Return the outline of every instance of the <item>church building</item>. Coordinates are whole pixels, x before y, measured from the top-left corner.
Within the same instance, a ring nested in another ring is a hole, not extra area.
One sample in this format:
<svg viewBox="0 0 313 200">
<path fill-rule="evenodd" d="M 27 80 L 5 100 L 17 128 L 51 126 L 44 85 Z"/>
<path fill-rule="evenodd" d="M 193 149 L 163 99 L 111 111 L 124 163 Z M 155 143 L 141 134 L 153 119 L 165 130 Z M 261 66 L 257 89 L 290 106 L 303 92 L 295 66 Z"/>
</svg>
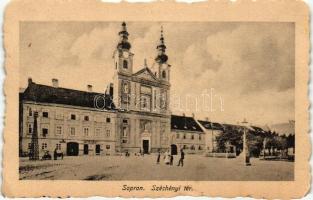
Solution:
<svg viewBox="0 0 313 200">
<path fill-rule="evenodd" d="M 170 66 L 167 61 L 166 48 L 162 30 L 156 50 L 156 54 L 153 66 L 148 67 L 145 60 L 141 70 L 133 72 L 133 63 L 134 55 L 131 50 L 131 45 L 128 39 L 129 34 L 125 23 L 123 22 L 119 34 L 119 40 L 115 49 L 113 59 L 114 76 L 113 82 L 109 84 L 104 94 L 92 92 L 92 85 L 87 85 L 87 91 L 80 91 L 60 87 L 57 79 L 52 79 L 52 86 L 37 84 L 30 78 L 26 90 L 20 93 L 20 154 L 24 156 L 34 145 L 34 132 L 36 136 L 36 145 L 41 155 L 47 151 L 53 152 L 56 148 L 63 151 L 67 155 L 109 155 L 120 152 L 138 152 L 149 153 L 170 148 L 169 140 L 171 129 L 171 115 L 169 107 L 170 101 Z M 103 106 L 99 104 L 98 99 L 105 99 Z"/>
<path fill-rule="evenodd" d="M 153 64 L 155 71 L 152 71 L 145 61 L 141 70 L 133 73 L 133 59 L 134 55 L 131 51 L 131 45 L 128 39 L 129 34 L 127 31 L 125 23 L 122 23 L 122 29 L 119 33 L 120 40 L 114 53 L 114 57 L 115 73 L 113 79 L 113 100 L 114 104 L 119 111 L 117 115 L 117 124 L 120 124 L 117 128 L 117 144 L 116 149 L 120 151 L 125 150 L 132 152 L 138 152 L 141 150 L 145 153 L 152 152 L 156 152 L 160 149 L 168 148 L 168 134 L 170 131 L 170 112 L 169 108 L 170 84 L 170 66 L 167 62 L 168 58 L 166 54 L 166 48 L 162 31 L 159 44 L 156 46 L 157 52 L 154 64 Z"/>
</svg>

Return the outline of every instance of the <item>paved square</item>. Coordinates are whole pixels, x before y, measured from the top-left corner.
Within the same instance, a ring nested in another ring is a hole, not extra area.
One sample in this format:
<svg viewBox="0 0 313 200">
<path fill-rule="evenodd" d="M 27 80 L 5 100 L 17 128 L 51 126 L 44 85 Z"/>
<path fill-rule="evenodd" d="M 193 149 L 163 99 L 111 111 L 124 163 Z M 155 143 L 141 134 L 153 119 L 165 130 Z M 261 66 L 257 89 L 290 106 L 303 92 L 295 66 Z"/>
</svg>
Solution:
<svg viewBox="0 0 313 200">
<path fill-rule="evenodd" d="M 184 167 L 177 167 L 178 157 L 174 156 L 174 165 L 170 166 L 163 164 L 163 158 L 158 166 L 156 163 L 156 155 L 146 155 L 142 157 L 131 156 L 129 157 L 119 156 L 93 156 L 65 157 L 64 160 L 36 161 L 30 161 L 25 158 L 20 158 L 20 166 L 19 171 L 20 175 L 20 179 L 41 179 L 64 180 L 178 180 L 224 181 L 238 181 L 242 180 L 249 181 L 292 181 L 294 178 L 294 163 L 285 161 L 263 161 L 256 158 L 251 159 L 252 166 L 244 166 L 243 162 L 241 158 L 228 159 L 224 158 L 217 158 L 205 157 L 201 155 L 186 155 Z"/>
</svg>

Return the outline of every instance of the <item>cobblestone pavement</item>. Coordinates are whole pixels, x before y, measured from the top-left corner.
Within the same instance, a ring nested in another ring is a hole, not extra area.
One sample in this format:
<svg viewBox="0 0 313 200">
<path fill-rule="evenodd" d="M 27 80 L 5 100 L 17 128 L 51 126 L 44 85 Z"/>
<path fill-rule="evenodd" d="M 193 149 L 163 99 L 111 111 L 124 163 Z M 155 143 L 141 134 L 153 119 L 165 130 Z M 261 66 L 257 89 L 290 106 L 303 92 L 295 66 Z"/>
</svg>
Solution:
<svg viewBox="0 0 313 200">
<path fill-rule="evenodd" d="M 256 158 L 251 159 L 252 166 L 245 166 L 242 159 L 238 158 L 231 159 L 223 158 L 215 158 L 205 157 L 201 155 L 186 155 L 184 168 L 176 166 L 179 157 L 174 157 L 174 166 L 165 165 L 162 161 L 158 166 L 156 163 L 156 155 L 146 155 L 143 157 L 132 156 L 128 157 L 120 156 L 92 156 L 64 157 L 64 160 L 36 161 L 30 161 L 25 158 L 20 158 L 20 168 L 19 166 L 20 179 L 71 180 L 190 180 L 235 181 L 245 180 L 254 181 L 278 181 L 282 180 L 287 181 L 293 180 L 294 174 L 294 163 L 285 161 L 263 161 Z"/>
</svg>

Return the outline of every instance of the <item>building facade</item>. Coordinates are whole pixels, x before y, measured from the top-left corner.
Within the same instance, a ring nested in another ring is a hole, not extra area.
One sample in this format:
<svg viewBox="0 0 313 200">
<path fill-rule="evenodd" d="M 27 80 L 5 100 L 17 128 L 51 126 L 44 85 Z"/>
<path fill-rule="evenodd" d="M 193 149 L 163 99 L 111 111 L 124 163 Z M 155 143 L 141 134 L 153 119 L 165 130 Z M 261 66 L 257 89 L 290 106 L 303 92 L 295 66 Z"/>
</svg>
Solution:
<svg viewBox="0 0 313 200">
<path fill-rule="evenodd" d="M 152 68 L 148 67 L 145 61 L 141 70 L 133 72 L 133 54 L 131 50 L 131 45 L 128 41 L 129 34 L 125 23 L 122 23 L 121 30 L 118 34 L 120 39 L 114 52 L 113 61 L 114 72 L 113 83 L 109 84 L 104 94 L 92 92 L 92 86 L 88 84 L 86 92 L 58 87 L 58 80 L 53 78 L 51 86 L 37 84 L 30 79 L 26 90 L 20 93 L 20 121 L 19 146 L 21 155 L 27 154 L 31 148 L 32 138 L 35 127 L 38 137 L 39 154 L 43 154 L 46 150 L 51 152 L 58 148 L 67 155 L 107 155 L 120 152 L 138 152 L 149 153 L 168 148 L 168 141 L 170 130 L 170 112 L 169 108 L 170 98 L 170 66 L 167 62 L 168 58 L 165 52 L 166 48 L 162 30 L 159 42 L 156 48 L 156 57 Z M 34 128 L 34 112 L 38 113 L 37 124 Z"/>
<path fill-rule="evenodd" d="M 131 51 L 131 45 L 128 40 L 129 33 L 127 31 L 126 24 L 122 23 L 122 28 L 119 34 L 120 39 L 113 56 L 114 60 L 115 72 L 113 79 L 113 101 L 118 111 L 118 122 L 117 137 L 118 141 L 117 151 L 141 152 L 145 153 L 156 152 L 160 149 L 168 148 L 168 134 L 170 131 L 170 112 L 169 108 L 170 98 L 170 66 L 167 62 L 168 58 L 165 52 L 166 48 L 162 31 L 159 44 L 156 48 L 157 52 L 154 64 L 150 69 L 145 60 L 143 66 L 138 72 L 133 72 L 133 59 L 134 55 Z"/>
<path fill-rule="evenodd" d="M 187 153 L 199 154 L 204 152 L 206 148 L 206 135 L 202 128 L 200 127 L 194 118 L 195 117 L 188 117 L 184 115 L 182 116 L 172 115 L 171 118 L 171 125 L 170 144 L 172 153 L 175 154 L 181 149 L 183 149 Z"/>
<path fill-rule="evenodd" d="M 114 71 L 113 81 L 107 87 L 103 93 L 92 92 L 92 86 L 88 85 L 86 91 L 75 90 L 59 87 L 58 79 L 52 79 L 52 86 L 37 84 L 31 78 L 25 91 L 20 92 L 20 120 L 19 147 L 21 156 L 26 155 L 33 149 L 33 136 L 37 134 L 36 145 L 41 156 L 47 151 L 51 153 L 57 149 L 70 156 L 85 155 L 113 155 L 127 152 L 134 153 L 146 153 L 163 152 L 170 149 L 173 154 L 184 148 L 186 153 L 202 153 L 213 148 L 210 129 L 205 121 L 199 122 L 192 117 L 171 115 L 170 108 L 170 75 L 171 69 L 166 52 L 166 48 L 162 29 L 158 45 L 156 47 L 156 56 L 150 68 L 144 59 L 142 68 L 138 72 L 133 72 L 133 64 L 134 54 L 131 50 L 131 45 L 128 39 L 129 34 L 125 23 L 122 23 L 121 29 L 118 34 L 119 38 L 114 54 L 112 67 Z M 217 135 L 220 129 L 214 127 L 212 135 Z M 35 112 L 37 117 L 35 122 Z"/>
<path fill-rule="evenodd" d="M 214 152 L 217 151 L 217 146 L 218 146 L 216 138 L 222 133 L 224 129 L 223 125 L 219 124 L 220 123 L 211 122 L 207 119 L 208 120 L 199 120 L 197 121 L 205 133 L 205 141 L 206 151 L 210 152 Z"/>
<path fill-rule="evenodd" d="M 52 152 L 56 149 L 60 150 L 67 155 L 110 155 L 114 153 L 117 140 L 115 135 L 117 124 L 117 113 L 115 109 L 105 106 L 104 110 L 95 109 L 93 100 L 96 96 L 101 94 L 90 92 L 86 92 L 61 88 L 57 87 L 57 80 L 53 80 L 55 86 L 49 86 L 37 84 L 30 79 L 27 88 L 21 96 L 20 103 L 21 126 L 20 137 L 20 152 L 22 155 L 30 151 L 32 140 L 32 136 L 35 128 L 37 128 L 39 153 L 40 157 L 46 151 Z M 37 122 L 37 126 L 34 128 L 35 112 L 38 112 Z"/>
</svg>

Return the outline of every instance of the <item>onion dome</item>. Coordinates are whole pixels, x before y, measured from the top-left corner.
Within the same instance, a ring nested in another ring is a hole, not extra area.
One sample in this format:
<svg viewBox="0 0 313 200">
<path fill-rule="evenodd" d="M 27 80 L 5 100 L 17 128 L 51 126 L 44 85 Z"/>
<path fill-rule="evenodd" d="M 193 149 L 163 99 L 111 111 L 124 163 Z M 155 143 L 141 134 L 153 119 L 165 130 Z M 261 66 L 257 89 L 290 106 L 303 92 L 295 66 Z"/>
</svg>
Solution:
<svg viewBox="0 0 313 200">
<path fill-rule="evenodd" d="M 161 27 L 161 34 L 159 44 L 158 44 L 156 49 L 158 50 L 158 54 L 156 58 L 155 59 L 156 62 L 159 63 L 166 63 L 168 59 L 168 57 L 165 53 L 166 47 L 164 40 L 163 31 L 163 27 Z"/>
<path fill-rule="evenodd" d="M 129 34 L 127 31 L 126 23 L 124 21 L 122 24 L 122 28 L 120 32 L 118 33 L 120 37 L 120 40 L 117 46 L 118 49 L 120 50 L 124 49 L 125 50 L 129 50 L 131 48 L 131 44 L 128 42 L 128 38 Z"/>
</svg>

